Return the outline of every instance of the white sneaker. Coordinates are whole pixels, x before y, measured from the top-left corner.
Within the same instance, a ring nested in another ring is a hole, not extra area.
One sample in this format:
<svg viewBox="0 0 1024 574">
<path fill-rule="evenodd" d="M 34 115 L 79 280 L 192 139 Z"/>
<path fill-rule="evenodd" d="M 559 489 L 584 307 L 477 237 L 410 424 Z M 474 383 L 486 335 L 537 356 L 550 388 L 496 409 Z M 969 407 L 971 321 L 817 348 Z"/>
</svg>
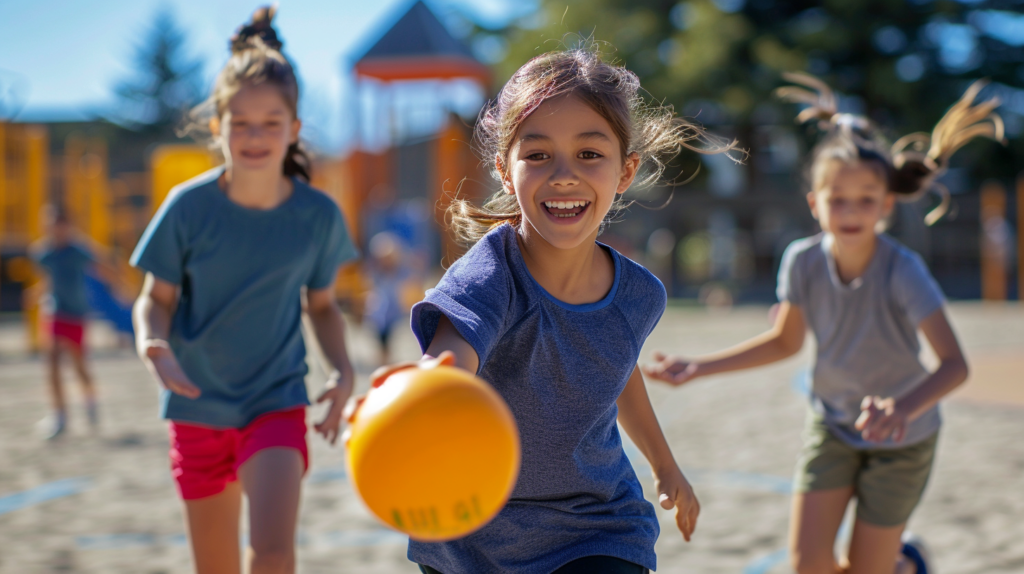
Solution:
<svg viewBox="0 0 1024 574">
<path fill-rule="evenodd" d="M 920 537 L 908 531 L 903 533 L 901 540 L 903 544 L 901 550 L 901 554 L 916 567 L 916 574 L 936 574 L 929 549 Z"/>
<path fill-rule="evenodd" d="M 50 441 L 56 439 L 66 431 L 66 414 L 51 413 L 37 423 L 37 430 L 44 440 Z"/>
</svg>

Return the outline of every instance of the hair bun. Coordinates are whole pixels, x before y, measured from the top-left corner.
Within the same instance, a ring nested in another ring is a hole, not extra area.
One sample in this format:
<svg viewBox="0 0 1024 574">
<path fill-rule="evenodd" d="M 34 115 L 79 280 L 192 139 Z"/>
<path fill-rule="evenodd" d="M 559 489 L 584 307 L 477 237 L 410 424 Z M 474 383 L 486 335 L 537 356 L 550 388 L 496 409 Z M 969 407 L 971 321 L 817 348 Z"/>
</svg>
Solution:
<svg viewBox="0 0 1024 574">
<path fill-rule="evenodd" d="M 232 53 L 238 53 L 254 47 L 253 38 L 259 38 L 265 46 L 274 50 L 280 51 L 284 43 L 279 39 L 275 30 L 272 26 L 272 21 L 276 13 L 276 6 L 262 6 L 255 11 L 250 22 L 239 27 L 231 38 L 229 42 Z"/>
<path fill-rule="evenodd" d="M 935 163 L 923 153 L 903 152 L 895 155 L 893 159 L 893 169 L 889 186 L 891 192 L 904 196 L 915 196 L 926 190 L 929 182 L 937 173 L 938 169 Z"/>
</svg>

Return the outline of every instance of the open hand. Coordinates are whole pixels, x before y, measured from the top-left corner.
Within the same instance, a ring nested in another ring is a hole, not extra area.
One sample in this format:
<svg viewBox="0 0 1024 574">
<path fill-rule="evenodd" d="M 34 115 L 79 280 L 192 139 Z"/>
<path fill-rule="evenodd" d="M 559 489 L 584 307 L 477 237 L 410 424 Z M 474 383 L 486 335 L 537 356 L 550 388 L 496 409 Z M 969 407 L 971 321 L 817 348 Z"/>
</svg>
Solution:
<svg viewBox="0 0 1024 574">
<path fill-rule="evenodd" d="M 454 367 L 456 358 L 452 351 L 444 351 L 437 358 L 425 356 L 420 361 L 412 361 L 383 366 L 375 370 L 370 377 L 371 390 L 382 385 L 386 379 L 396 372 L 412 368 L 430 368 L 442 365 Z M 350 397 L 342 412 L 342 417 L 349 425 L 353 422 L 356 414 L 368 395 L 364 394 Z M 343 443 L 347 443 L 351 435 L 349 427 L 342 435 Z"/>
<path fill-rule="evenodd" d="M 642 372 L 648 377 L 665 382 L 674 386 L 680 386 L 698 376 L 699 363 L 674 356 L 667 356 L 660 352 L 654 352 L 653 357 L 655 363 L 641 368 Z"/>
<path fill-rule="evenodd" d="M 163 388 L 191 399 L 197 399 L 201 394 L 200 389 L 190 380 L 181 367 L 167 341 L 159 339 L 148 339 L 142 343 L 142 355 L 144 363 Z"/>
<path fill-rule="evenodd" d="M 667 510 L 676 508 L 676 523 L 685 540 L 689 542 L 695 529 L 700 509 L 700 504 L 691 487 L 680 469 L 675 465 L 662 472 L 655 472 L 655 487 L 659 495 L 659 503 L 662 508 Z"/>
<path fill-rule="evenodd" d="M 323 391 L 316 400 L 317 404 L 327 402 L 329 407 L 322 421 L 314 425 L 315 431 L 319 433 L 333 446 L 337 441 L 344 413 L 343 410 L 352 393 L 353 387 L 353 381 L 351 376 L 345 376 L 340 373 L 335 372 L 326 383 Z"/>
<path fill-rule="evenodd" d="M 891 397 L 885 398 L 877 396 L 868 396 L 863 399 L 861 406 L 862 411 L 855 424 L 855 428 L 861 432 L 864 439 L 873 442 L 882 442 L 891 437 L 896 443 L 903 440 L 908 422 L 907 417 L 898 407 L 895 399 Z"/>
</svg>

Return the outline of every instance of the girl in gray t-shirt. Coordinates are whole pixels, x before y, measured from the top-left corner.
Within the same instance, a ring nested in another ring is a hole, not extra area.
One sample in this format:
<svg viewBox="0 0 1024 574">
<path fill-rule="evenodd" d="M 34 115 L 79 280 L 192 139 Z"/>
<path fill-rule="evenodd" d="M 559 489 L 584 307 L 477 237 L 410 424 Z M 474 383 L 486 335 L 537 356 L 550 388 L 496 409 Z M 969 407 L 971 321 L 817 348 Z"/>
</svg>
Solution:
<svg viewBox="0 0 1024 574">
<path fill-rule="evenodd" d="M 733 147 L 709 141 L 701 129 L 675 118 L 669 109 L 644 104 L 636 76 L 624 68 L 607 64 L 591 49 L 541 54 L 520 68 L 481 115 L 475 136 L 502 189 L 481 208 L 457 200 L 448 212 L 453 232 L 472 247 L 412 311 L 412 327 L 428 362 L 444 361 L 478 374 L 504 398 L 516 419 L 522 443 L 522 467 L 509 502 L 490 523 L 463 538 L 444 542 L 410 541 L 408 555 L 427 574 L 548 574 L 554 572 L 640 573 L 657 568 L 654 548 L 659 532 L 658 520 L 623 450 L 618 422 L 651 463 L 661 508 L 675 508 L 678 528 L 687 540 L 694 529 L 700 506 L 673 456 L 654 415 L 637 362 L 642 345 L 665 309 L 666 293 L 660 281 L 642 267 L 595 240 L 621 196 L 634 182 L 657 178 L 664 160 L 698 138 L 709 146 L 703 152 L 726 152 Z M 394 366 L 375 375 L 376 382 L 400 368 L 416 368 L 415 363 Z"/>
<path fill-rule="evenodd" d="M 924 548 L 916 538 L 901 539 L 906 521 L 919 500 L 931 469 L 940 421 L 937 402 L 967 378 L 967 365 L 943 308 L 943 296 L 919 256 L 880 231 L 898 199 L 916 199 L 930 188 L 953 152 L 977 134 L 1002 140 L 1002 124 L 993 112 L 996 100 L 971 105 L 981 86 L 976 83 L 937 125 L 931 136 L 907 136 L 888 149 L 865 118 L 835 113 L 835 99 L 825 85 L 809 75 L 792 74 L 787 79 L 819 91 L 789 86 L 778 91 L 788 100 L 811 104 L 797 120 L 818 120 L 829 132 L 814 154 L 807 202 L 823 233 L 791 243 L 783 258 L 778 281 L 779 309 L 772 330 L 719 354 L 689 360 L 655 353 L 655 364 L 643 368 L 647 375 L 677 386 L 699 377 L 765 365 L 790 357 L 801 349 L 808 326 L 816 337 L 817 349 L 805 446 L 797 468 L 790 543 L 793 568 L 799 572 L 887 572 L 927 574 L 930 570 Z M 857 518 L 848 555 L 837 565 L 832 547 L 849 500 L 857 497 Z M 930 373 L 920 364 L 917 331 L 921 330 L 941 361 L 938 369 Z M 942 215 L 929 213 L 929 223 Z"/>
</svg>

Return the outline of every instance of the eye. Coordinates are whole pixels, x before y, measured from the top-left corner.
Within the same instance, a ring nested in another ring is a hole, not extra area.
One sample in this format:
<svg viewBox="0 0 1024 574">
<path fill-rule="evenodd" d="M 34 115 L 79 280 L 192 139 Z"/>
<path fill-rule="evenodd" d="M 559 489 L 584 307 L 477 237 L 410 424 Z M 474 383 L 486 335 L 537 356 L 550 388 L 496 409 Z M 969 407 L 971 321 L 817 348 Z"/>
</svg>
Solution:
<svg viewBox="0 0 1024 574">
<path fill-rule="evenodd" d="M 578 156 L 581 159 L 597 159 L 603 157 L 602 155 L 597 152 L 589 150 L 579 152 Z"/>
<path fill-rule="evenodd" d="M 525 156 L 525 159 L 533 161 L 540 161 L 551 158 L 550 156 L 543 152 L 535 152 Z"/>
</svg>

